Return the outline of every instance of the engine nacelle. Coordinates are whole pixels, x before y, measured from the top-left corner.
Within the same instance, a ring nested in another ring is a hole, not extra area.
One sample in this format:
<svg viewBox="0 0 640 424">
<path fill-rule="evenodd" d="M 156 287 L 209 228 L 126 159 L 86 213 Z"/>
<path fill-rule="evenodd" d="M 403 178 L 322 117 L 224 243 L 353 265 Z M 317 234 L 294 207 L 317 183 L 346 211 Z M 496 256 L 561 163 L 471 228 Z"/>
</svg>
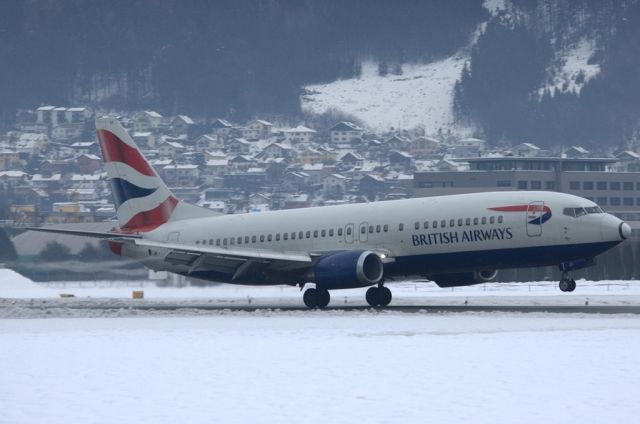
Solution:
<svg viewBox="0 0 640 424">
<path fill-rule="evenodd" d="M 467 272 L 432 275 L 428 277 L 440 287 L 452 287 L 465 286 L 484 283 L 492 280 L 496 278 L 498 271 L 496 270 L 486 270 L 482 271 Z"/>
<path fill-rule="evenodd" d="M 361 251 L 345 251 L 332 254 L 320 258 L 313 268 L 313 280 L 318 288 L 327 289 L 344 289 L 370 286 L 378 283 L 382 281 L 384 273 L 384 268 L 380 258 L 375 252 L 359 250 Z"/>
</svg>

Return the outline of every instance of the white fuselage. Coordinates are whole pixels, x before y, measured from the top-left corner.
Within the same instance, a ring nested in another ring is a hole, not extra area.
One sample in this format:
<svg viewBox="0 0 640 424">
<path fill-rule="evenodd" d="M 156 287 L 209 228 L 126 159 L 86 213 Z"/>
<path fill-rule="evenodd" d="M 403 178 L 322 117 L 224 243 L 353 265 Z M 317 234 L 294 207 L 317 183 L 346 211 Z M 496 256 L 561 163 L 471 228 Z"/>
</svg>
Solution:
<svg viewBox="0 0 640 424">
<path fill-rule="evenodd" d="M 426 274 L 474 269 L 494 269 L 521 266 L 536 266 L 594 256 L 621 241 L 618 227 L 622 221 L 610 214 L 592 213 L 577 217 L 564 214 L 564 209 L 597 207 L 593 202 L 576 196 L 553 192 L 522 191 L 468 194 L 359 204 L 220 216 L 169 222 L 144 235 L 145 239 L 196 246 L 214 246 L 229 249 L 260 249 L 285 252 L 305 252 L 320 256 L 324 252 L 347 250 L 372 250 L 385 258 L 385 275 Z M 122 253 L 142 261 L 152 269 L 186 273 L 186 268 L 165 263 L 162 248 L 153 250 L 130 246 Z M 543 213 L 551 214 L 542 220 Z M 527 210 L 526 205 L 535 205 Z"/>
</svg>

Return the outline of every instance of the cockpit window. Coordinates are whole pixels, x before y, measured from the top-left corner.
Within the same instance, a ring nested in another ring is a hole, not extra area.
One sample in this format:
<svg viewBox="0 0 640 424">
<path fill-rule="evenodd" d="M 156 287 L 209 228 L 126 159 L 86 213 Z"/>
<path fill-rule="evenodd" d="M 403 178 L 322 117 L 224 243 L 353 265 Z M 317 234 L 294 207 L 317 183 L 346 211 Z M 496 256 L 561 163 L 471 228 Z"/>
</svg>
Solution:
<svg viewBox="0 0 640 424">
<path fill-rule="evenodd" d="M 604 213 L 600 207 L 596 206 L 592 207 L 588 207 L 584 208 L 580 207 L 572 208 L 563 208 L 563 214 L 568 216 L 575 217 L 579 217 L 583 216 L 587 214 L 597 214 Z"/>
</svg>

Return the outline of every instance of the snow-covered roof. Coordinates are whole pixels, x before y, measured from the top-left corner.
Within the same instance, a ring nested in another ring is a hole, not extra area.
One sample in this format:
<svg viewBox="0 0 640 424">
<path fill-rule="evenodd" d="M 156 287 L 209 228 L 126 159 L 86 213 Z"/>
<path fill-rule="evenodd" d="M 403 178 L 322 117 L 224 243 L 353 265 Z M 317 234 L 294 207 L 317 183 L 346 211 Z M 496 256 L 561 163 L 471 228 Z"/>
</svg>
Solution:
<svg viewBox="0 0 640 424">
<path fill-rule="evenodd" d="M 134 132 L 132 136 L 134 137 L 132 138 L 143 137 L 148 137 L 152 135 L 152 132 Z"/>
<path fill-rule="evenodd" d="M 249 124 L 254 123 L 258 123 L 265 126 L 272 126 L 273 124 L 267 121 L 258 119 L 256 120 L 252 120 L 254 121 L 249 122 Z"/>
<path fill-rule="evenodd" d="M 62 176 L 60 175 L 62 174 L 53 174 L 47 177 L 43 176 L 43 174 L 34 174 L 32 178 L 32 181 L 37 182 L 47 182 L 52 181 L 50 182 L 61 181 Z"/>
<path fill-rule="evenodd" d="M 307 127 L 300 125 L 298 126 L 290 129 L 286 129 L 281 132 L 285 133 L 316 133 L 316 131 Z"/>
<path fill-rule="evenodd" d="M 25 172 L 16 170 L 10 170 L 6 171 L 0 171 L 0 177 L 15 178 L 20 178 L 30 175 Z"/>
<path fill-rule="evenodd" d="M 331 127 L 330 131 L 363 131 L 362 129 L 353 123 L 346 121 L 341 121 L 336 124 L 332 127 Z"/>
<path fill-rule="evenodd" d="M 158 118 L 162 118 L 162 115 L 155 111 L 145 111 L 143 112 L 149 116 L 149 117 Z"/>
<path fill-rule="evenodd" d="M 177 118 L 183 121 L 185 124 L 190 125 L 194 124 L 194 122 L 189 116 L 185 115 L 178 115 Z"/>
<path fill-rule="evenodd" d="M 229 161 L 225 159 L 220 159 L 218 160 L 210 160 L 206 161 L 206 166 L 214 167 L 223 166 L 228 166 Z"/>
<path fill-rule="evenodd" d="M 71 181 L 76 182 L 80 182 L 99 181 L 102 177 L 98 174 L 73 174 L 71 178 Z"/>
<path fill-rule="evenodd" d="M 42 106 L 37 108 L 37 111 L 51 111 L 55 109 L 55 106 L 54 106 L 48 105 L 50 106 Z"/>
<path fill-rule="evenodd" d="M 615 156 L 619 158 L 626 156 L 635 159 L 640 159 L 640 154 L 636 153 L 632 151 L 627 150 L 622 152 Z"/>
<path fill-rule="evenodd" d="M 90 154 L 82 154 L 78 156 L 78 158 L 83 157 L 93 160 L 100 160 L 100 157 L 96 156 L 98 155 Z"/>
</svg>

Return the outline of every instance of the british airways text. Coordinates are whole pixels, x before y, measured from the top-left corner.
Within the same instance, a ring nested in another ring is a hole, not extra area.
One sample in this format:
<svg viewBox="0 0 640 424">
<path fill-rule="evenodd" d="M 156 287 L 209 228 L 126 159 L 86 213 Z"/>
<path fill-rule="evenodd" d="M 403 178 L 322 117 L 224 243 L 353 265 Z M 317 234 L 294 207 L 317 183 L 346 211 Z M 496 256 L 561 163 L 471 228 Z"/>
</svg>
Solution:
<svg viewBox="0 0 640 424">
<path fill-rule="evenodd" d="M 460 243 L 479 242 L 495 240 L 508 240 L 513 238 L 513 234 L 510 226 L 505 228 L 483 229 L 443 232 L 420 234 L 416 234 L 412 235 L 412 242 L 414 246 L 433 245 L 442 245 L 456 243 Z"/>
</svg>

